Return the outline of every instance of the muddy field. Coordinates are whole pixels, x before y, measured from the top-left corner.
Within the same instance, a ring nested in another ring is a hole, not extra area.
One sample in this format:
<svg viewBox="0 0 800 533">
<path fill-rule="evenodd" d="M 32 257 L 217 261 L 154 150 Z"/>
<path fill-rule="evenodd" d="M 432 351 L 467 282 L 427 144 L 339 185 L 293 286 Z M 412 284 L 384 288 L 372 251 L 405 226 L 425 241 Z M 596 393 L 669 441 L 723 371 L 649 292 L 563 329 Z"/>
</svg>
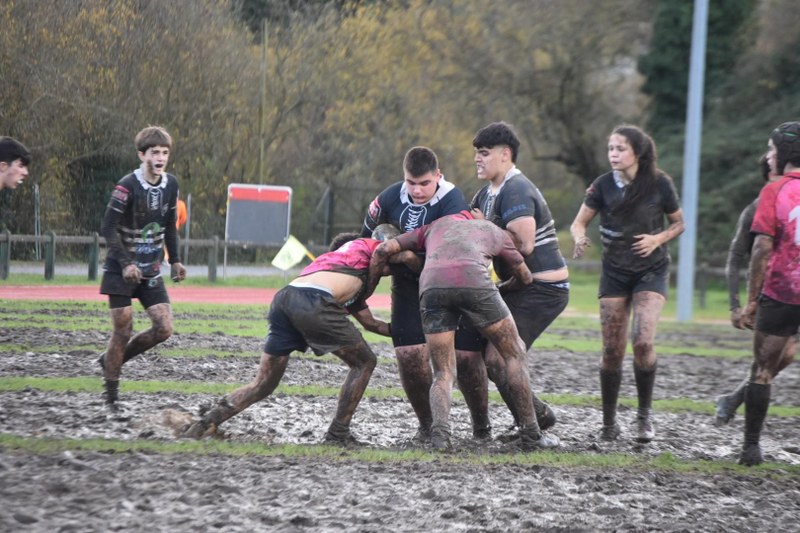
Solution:
<svg viewBox="0 0 800 533">
<path fill-rule="evenodd" d="M 796 531 L 800 520 L 800 483 L 795 466 L 800 464 L 800 426 L 796 417 L 769 417 L 761 440 L 766 459 L 774 470 L 732 468 L 742 439 L 742 410 L 728 427 L 716 427 L 708 414 L 655 412 L 656 440 L 647 446 L 633 442 L 634 410 L 620 408 L 623 437 L 616 443 L 597 442 L 595 435 L 601 423 L 600 409 L 555 405 L 560 422 L 550 431 L 562 438 L 562 449 L 591 457 L 621 453 L 639 457 L 727 463 L 730 467 L 718 474 L 678 473 L 674 470 L 605 467 L 567 468 L 514 463 L 515 453 L 499 441 L 473 442 L 466 408 L 457 400 L 452 412 L 455 452 L 422 460 L 360 461 L 346 450 L 334 459 L 327 457 L 88 452 L 78 450 L 42 455 L 0 448 L 0 531 L 440 531 L 501 531 L 522 530 L 569 531 L 625 530 L 630 531 Z M 164 416 L 188 417 L 219 396 L 208 394 L 122 392 L 123 412 L 112 416 L 105 411 L 97 393 L 45 392 L 31 387 L 0 393 L 0 435 L 61 439 L 176 440 Z M 123 381 L 247 383 L 255 372 L 262 339 L 175 334 L 166 344 L 124 366 Z M 27 346 L 21 350 L 1 353 L 0 378 L 101 376 L 94 351 L 72 347 L 104 344 L 107 331 L 64 332 L 45 328 L 17 328 L 0 332 L 0 343 Z M 707 333 L 670 334 L 669 342 L 686 345 L 686 355 L 660 356 L 655 400 L 686 398 L 707 403 L 742 380 L 747 361 L 691 356 L 692 346 L 750 341 L 746 333 L 711 327 Z M 318 445 L 334 412 L 335 398 L 277 394 L 222 425 L 227 442 Z M 597 355 L 545 349 L 529 355 L 534 390 L 544 394 L 598 395 Z M 414 415 L 405 399 L 364 398 L 356 414 L 352 432 L 372 450 L 404 450 L 416 428 Z M 310 357 L 293 357 L 282 384 L 340 386 L 346 371 L 344 365 Z M 800 367 L 793 365 L 783 373 L 773 388 L 773 405 L 800 406 Z M 400 387 L 394 364 L 379 364 L 369 389 Z M 204 348 L 220 355 L 203 358 L 167 357 L 161 352 L 177 346 Z M 491 404 L 494 435 L 503 433 L 512 421 L 502 404 Z M 477 454 L 508 457 L 509 463 L 478 466 L 458 460 Z M 636 397 L 630 360 L 626 362 L 621 397 Z M 394 358 L 389 345 L 376 344 L 379 357 Z M 569 334 L 596 338 L 597 331 L 576 331 Z M 59 346 L 58 350 L 39 351 L 35 346 Z"/>
</svg>

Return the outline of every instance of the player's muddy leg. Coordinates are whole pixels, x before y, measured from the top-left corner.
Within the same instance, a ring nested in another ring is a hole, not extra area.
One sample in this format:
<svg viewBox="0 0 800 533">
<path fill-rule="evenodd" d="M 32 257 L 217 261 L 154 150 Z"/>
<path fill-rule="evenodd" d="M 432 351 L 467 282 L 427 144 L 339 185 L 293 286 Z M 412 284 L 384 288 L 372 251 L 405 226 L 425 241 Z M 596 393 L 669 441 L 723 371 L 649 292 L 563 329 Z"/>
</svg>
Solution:
<svg viewBox="0 0 800 533">
<path fill-rule="evenodd" d="M 491 439 L 491 425 L 488 412 L 488 386 L 487 369 L 480 352 L 463 350 L 456 350 L 457 378 L 459 389 L 463 395 L 471 416 L 474 437 L 480 439 Z"/>
<path fill-rule="evenodd" d="M 151 327 L 147 330 L 140 332 L 129 341 L 124 351 L 124 355 L 123 364 L 138 355 L 169 338 L 173 332 L 171 304 L 167 303 L 161 303 L 149 307 L 146 311 L 151 320 Z"/>
<path fill-rule="evenodd" d="M 221 399 L 216 406 L 204 413 L 200 420 L 191 425 L 182 435 L 183 437 L 200 438 L 206 435 L 213 434 L 221 423 L 235 415 L 254 403 L 270 395 L 280 382 L 288 364 L 289 356 L 274 356 L 263 352 L 261 358 L 260 365 L 255 378 L 248 384 L 237 389 Z"/>
<path fill-rule="evenodd" d="M 637 440 L 642 443 L 648 443 L 654 438 L 655 432 L 651 416 L 653 391 L 657 365 L 657 358 L 654 346 L 656 330 L 665 301 L 664 295 L 646 290 L 633 294 L 633 305 L 632 343 L 634 356 L 634 374 L 636 382 L 638 401 L 637 424 Z"/>
<path fill-rule="evenodd" d="M 452 390 L 456 380 L 457 365 L 454 344 L 455 331 L 448 331 L 439 333 L 426 334 L 426 339 L 433 368 L 433 379 L 429 394 L 429 400 L 432 414 L 431 443 L 435 449 L 447 450 L 451 447 L 451 431 L 449 423 Z"/>
<path fill-rule="evenodd" d="M 415 439 L 423 442 L 429 440 L 432 421 L 432 416 L 429 398 L 430 389 L 433 379 L 429 354 L 426 344 L 399 346 L 395 348 L 399 375 L 402 386 L 419 422 L 419 429 Z"/>
<path fill-rule="evenodd" d="M 337 407 L 336 415 L 325 435 L 325 443 L 352 444 L 358 443 L 350 432 L 350 424 L 354 413 L 362 397 L 377 363 L 377 358 L 366 343 L 364 342 L 357 345 L 343 348 L 333 353 L 339 357 L 351 368 L 340 390 Z"/>
<path fill-rule="evenodd" d="M 104 376 L 104 390 L 103 397 L 106 404 L 113 409 L 118 399 L 118 392 L 124 349 L 131 337 L 133 316 L 132 307 L 128 306 L 119 308 L 112 308 L 110 312 L 113 328 L 112 334 L 105 353 L 102 357 L 102 364 Z"/>
<path fill-rule="evenodd" d="M 603 351 L 599 372 L 600 378 L 603 418 L 603 426 L 600 432 L 600 439 L 605 440 L 616 440 L 621 431 L 616 419 L 617 404 L 622 375 L 622 364 L 627 343 L 627 333 L 630 308 L 629 300 L 625 298 L 600 298 L 600 310 L 601 328 L 603 340 Z"/>
</svg>

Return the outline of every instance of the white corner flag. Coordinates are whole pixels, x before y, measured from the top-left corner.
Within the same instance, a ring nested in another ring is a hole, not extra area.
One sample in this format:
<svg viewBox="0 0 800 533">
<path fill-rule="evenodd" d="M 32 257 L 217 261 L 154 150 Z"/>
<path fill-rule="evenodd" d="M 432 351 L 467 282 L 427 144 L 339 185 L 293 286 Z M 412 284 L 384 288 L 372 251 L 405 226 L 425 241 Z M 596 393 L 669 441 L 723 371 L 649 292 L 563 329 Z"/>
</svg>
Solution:
<svg viewBox="0 0 800 533">
<path fill-rule="evenodd" d="M 300 241 L 290 234 L 286 241 L 272 261 L 272 265 L 284 271 L 288 270 L 300 262 L 303 258 L 307 256 L 313 261 L 314 257 Z"/>
</svg>

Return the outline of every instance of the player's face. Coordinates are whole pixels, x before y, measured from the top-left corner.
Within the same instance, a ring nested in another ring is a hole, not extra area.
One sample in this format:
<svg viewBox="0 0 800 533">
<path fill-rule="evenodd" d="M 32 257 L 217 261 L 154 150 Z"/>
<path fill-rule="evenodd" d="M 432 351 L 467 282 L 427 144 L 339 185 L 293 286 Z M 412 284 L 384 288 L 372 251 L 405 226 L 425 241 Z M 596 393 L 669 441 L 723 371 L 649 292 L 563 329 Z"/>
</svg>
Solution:
<svg viewBox="0 0 800 533">
<path fill-rule="evenodd" d="M 475 149 L 474 160 L 476 164 L 477 175 L 478 179 L 482 180 L 493 181 L 497 179 L 504 179 L 508 166 L 511 161 L 511 149 L 506 146 L 496 146 L 491 148 L 484 147 Z"/>
<path fill-rule="evenodd" d="M 767 159 L 770 168 L 772 173 L 779 176 L 782 174 L 782 169 L 777 169 L 777 150 L 771 138 L 768 142 Z"/>
<path fill-rule="evenodd" d="M 15 189 L 28 175 L 28 167 L 22 163 L 21 159 L 17 159 L 10 164 L 5 162 L 0 163 L 0 185 L 0 189 L 5 188 Z"/>
<path fill-rule="evenodd" d="M 612 169 L 617 170 L 625 174 L 631 178 L 635 177 L 638 166 L 638 158 L 635 154 L 629 142 L 625 136 L 618 134 L 614 134 L 609 137 L 608 152 L 608 159 Z"/>
<path fill-rule="evenodd" d="M 423 204 L 428 202 L 435 194 L 442 174 L 438 171 L 430 172 L 418 177 L 411 176 L 408 172 L 404 172 L 404 181 L 409 195 L 415 204 Z"/>
<path fill-rule="evenodd" d="M 141 161 L 144 164 L 147 171 L 151 176 L 160 176 L 166 169 L 170 153 L 169 148 L 165 146 L 154 146 L 149 148 L 144 152 L 139 152 L 138 154 Z"/>
</svg>

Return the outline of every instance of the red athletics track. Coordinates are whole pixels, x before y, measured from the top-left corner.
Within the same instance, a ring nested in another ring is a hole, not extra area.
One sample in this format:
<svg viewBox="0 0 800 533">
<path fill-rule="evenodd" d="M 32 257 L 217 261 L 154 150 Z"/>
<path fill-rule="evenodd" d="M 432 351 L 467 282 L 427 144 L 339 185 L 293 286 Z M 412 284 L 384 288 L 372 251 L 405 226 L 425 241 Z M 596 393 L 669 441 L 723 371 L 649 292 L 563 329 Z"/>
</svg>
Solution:
<svg viewBox="0 0 800 533">
<path fill-rule="evenodd" d="M 257 288 L 248 288 L 176 286 L 170 286 L 168 290 L 171 301 L 177 303 L 201 303 L 266 305 L 270 303 L 277 289 Z M 0 285 L 0 301 L 7 299 L 36 300 L 97 301 L 107 301 L 107 296 L 99 294 L 99 285 L 26 286 L 6 286 Z M 368 304 L 372 307 L 378 309 L 389 309 L 391 300 L 389 295 L 377 294 L 368 299 Z"/>
</svg>

